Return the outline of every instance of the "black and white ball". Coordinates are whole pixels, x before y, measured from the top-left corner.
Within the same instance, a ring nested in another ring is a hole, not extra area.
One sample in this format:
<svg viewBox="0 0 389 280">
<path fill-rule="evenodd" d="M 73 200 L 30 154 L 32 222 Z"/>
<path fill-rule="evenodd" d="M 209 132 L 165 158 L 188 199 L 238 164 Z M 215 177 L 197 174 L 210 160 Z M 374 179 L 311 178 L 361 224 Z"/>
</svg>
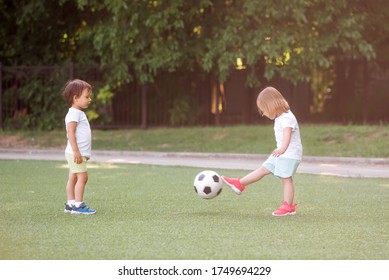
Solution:
<svg viewBox="0 0 389 280">
<path fill-rule="evenodd" d="M 199 196 L 204 199 L 210 199 L 214 198 L 220 194 L 222 190 L 223 183 L 220 177 L 216 172 L 208 170 L 201 172 L 197 174 L 194 180 L 194 189 L 198 196 Z"/>
</svg>

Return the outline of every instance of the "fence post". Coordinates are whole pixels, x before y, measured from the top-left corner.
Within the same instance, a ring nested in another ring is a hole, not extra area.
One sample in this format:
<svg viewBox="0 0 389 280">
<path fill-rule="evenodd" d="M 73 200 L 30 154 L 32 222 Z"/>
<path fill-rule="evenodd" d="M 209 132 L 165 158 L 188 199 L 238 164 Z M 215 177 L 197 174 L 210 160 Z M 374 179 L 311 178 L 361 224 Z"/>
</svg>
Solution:
<svg viewBox="0 0 389 280">
<path fill-rule="evenodd" d="M 144 85 L 141 85 L 141 122 L 141 127 L 142 129 L 146 129 L 147 127 L 147 86 L 143 84 Z"/>
<path fill-rule="evenodd" d="M 2 88 L 3 90 L 2 85 L 3 85 L 2 80 L 2 64 L 0 61 L 0 129 L 4 128 L 3 127 L 3 117 L 2 113 L 3 109 L 2 98 Z"/>
</svg>

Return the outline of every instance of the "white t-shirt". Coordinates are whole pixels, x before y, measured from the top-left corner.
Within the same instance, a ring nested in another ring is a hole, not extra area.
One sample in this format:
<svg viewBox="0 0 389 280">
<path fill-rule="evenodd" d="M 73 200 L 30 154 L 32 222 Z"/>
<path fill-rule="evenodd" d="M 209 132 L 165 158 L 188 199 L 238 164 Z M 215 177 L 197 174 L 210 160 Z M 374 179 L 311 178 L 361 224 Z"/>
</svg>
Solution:
<svg viewBox="0 0 389 280">
<path fill-rule="evenodd" d="M 292 128 L 292 131 L 290 143 L 285 153 L 280 156 L 281 157 L 299 160 L 302 160 L 303 149 L 301 141 L 300 132 L 297 120 L 293 113 L 290 111 L 284 113 L 275 119 L 274 126 L 275 136 L 277 144 L 277 148 L 280 148 L 282 146 L 283 138 L 283 129 L 287 127 Z"/>
<path fill-rule="evenodd" d="M 91 131 L 89 122 L 86 115 L 83 111 L 74 108 L 70 108 L 65 118 L 65 125 L 67 128 L 67 124 L 71 122 L 77 122 L 76 133 L 76 141 L 80 152 L 82 156 L 91 157 Z M 73 154 L 72 147 L 67 139 L 67 146 L 65 152 L 69 154 Z M 68 138 L 68 134 L 67 137 Z"/>
</svg>

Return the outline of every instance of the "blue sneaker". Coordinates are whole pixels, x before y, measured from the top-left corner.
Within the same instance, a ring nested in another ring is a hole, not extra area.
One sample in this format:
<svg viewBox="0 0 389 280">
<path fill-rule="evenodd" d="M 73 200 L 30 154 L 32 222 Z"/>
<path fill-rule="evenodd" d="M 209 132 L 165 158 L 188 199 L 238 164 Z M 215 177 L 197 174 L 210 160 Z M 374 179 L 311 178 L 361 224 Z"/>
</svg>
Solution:
<svg viewBox="0 0 389 280">
<path fill-rule="evenodd" d="M 65 202 L 64 213 L 71 213 L 72 211 L 72 206 L 71 206 L 66 203 Z"/>
<path fill-rule="evenodd" d="M 71 213 L 74 214 L 87 214 L 85 215 L 95 214 L 96 212 L 97 211 L 93 209 L 88 206 L 83 202 L 82 202 L 79 207 L 77 207 L 74 205 L 73 204 Z"/>
</svg>

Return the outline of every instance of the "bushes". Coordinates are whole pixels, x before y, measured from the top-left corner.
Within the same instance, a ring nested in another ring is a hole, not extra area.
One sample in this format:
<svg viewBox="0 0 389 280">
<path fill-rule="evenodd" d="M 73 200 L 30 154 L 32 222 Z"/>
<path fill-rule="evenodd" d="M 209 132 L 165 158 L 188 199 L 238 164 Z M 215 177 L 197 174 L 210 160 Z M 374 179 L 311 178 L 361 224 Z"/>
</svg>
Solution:
<svg viewBox="0 0 389 280">
<path fill-rule="evenodd" d="M 33 128 L 45 130 L 50 130 L 58 127 L 63 124 L 62 120 L 66 109 L 66 105 L 60 94 L 62 85 L 64 84 L 64 80 L 59 77 L 55 70 L 50 73 L 37 71 L 26 75 L 20 71 L 23 75 L 15 75 L 10 87 L 5 89 L 3 100 L 4 116 L 4 123 L 6 127 L 23 128 Z"/>
<path fill-rule="evenodd" d="M 35 66 L 33 67 L 4 67 L 4 73 L 2 83 L 3 91 L 2 102 L 4 126 L 8 128 L 27 129 L 52 130 L 56 128 L 62 128 L 64 124 L 64 120 L 68 107 L 62 96 L 62 90 L 64 85 L 71 75 L 68 67 L 60 66 Z M 93 79 L 86 78 L 86 81 L 92 84 L 94 93 L 93 103 L 90 108 L 86 112 L 91 122 L 98 124 L 105 124 L 111 122 L 111 114 L 106 112 L 110 110 L 110 106 L 113 95 L 109 87 L 102 82 L 96 74 Z M 91 69 L 76 69 L 81 73 L 76 73 L 82 77 L 94 76 L 87 72 Z"/>
</svg>

